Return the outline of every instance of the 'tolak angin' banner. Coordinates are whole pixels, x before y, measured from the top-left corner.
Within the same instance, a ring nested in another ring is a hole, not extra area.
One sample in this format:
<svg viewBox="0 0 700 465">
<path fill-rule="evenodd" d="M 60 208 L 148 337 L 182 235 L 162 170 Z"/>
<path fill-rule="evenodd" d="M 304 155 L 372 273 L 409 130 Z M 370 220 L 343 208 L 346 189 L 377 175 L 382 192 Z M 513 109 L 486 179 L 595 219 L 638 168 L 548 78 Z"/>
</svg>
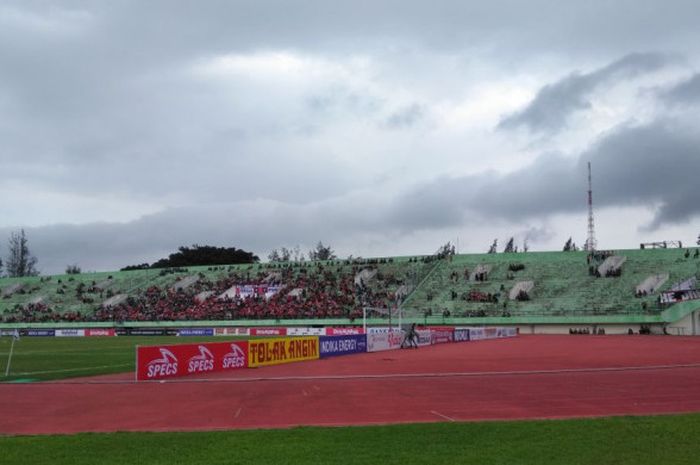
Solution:
<svg viewBox="0 0 700 465">
<path fill-rule="evenodd" d="M 253 367 L 273 365 L 298 361 L 318 359 L 320 354 L 319 349 L 319 340 L 318 336 L 308 336 L 304 337 L 288 337 L 261 339 L 251 339 L 249 342 L 249 367 Z"/>
</svg>

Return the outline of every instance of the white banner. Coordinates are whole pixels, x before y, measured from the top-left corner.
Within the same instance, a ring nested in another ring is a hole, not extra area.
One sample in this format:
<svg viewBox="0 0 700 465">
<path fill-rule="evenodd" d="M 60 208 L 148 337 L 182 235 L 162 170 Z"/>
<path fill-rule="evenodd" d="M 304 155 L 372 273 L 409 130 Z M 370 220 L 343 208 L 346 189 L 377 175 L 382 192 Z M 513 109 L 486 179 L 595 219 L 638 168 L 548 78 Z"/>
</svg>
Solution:
<svg viewBox="0 0 700 465">
<path fill-rule="evenodd" d="M 55 330 L 55 336 L 58 337 L 81 337 L 85 336 L 85 330 L 83 329 L 59 329 Z"/>
<path fill-rule="evenodd" d="M 516 328 L 512 327 L 501 327 L 497 328 L 497 337 L 499 338 L 514 337 L 517 335 Z"/>
<path fill-rule="evenodd" d="M 418 346 L 427 346 L 431 344 L 431 331 L 428 329 L 422 329 L 420 330 L 416 330 L 416 332 L 418 336 Z"/>
<path fill-rule="evenodd" d="M 400 330 L 393 330 L 390 332 L 368 332 L 367 337 L 367 351 L 372 352 L 399 349 L 404 337 L 404 332 Z"/>
<path fill-rule="evenodd" d="M 481 340 L 486 338 L 484 328 L 478 327 L 458 327 L 454 330 L 463 330 L 465 329 L 469 331 L 469 341 Z"/>
<path fill-rule="evenodd" d="M 293 327 L 287 327 L 287 336 L 310 336 L 325 335 L 326 333 L 325 328 Z"/>
<path fill-rule="evenodd" d="M 382 327 L 367 327 L 367 333 L 369 334 L 373 334 L 382 333 L 386 334 L 393 331 L 401 331 L 395 327 L 384 326 Z"/>
<path fill-rule="evenodd" d="M 469 339 L 467 340 L 474 341 L 479 340 L 500 338 L 513 337 L 517 336 L 517 331 L 515 327 L 456 327 L 455 332 L 461 332 L 465 330 L 469 330 Z M 460 340 L 465 340 L 461 338 L 464 337 L 460 335 Z"/>
<path fill-rule="evenodd" d="M 249 336 L 250 332 L 249 328 L 245 327 L 225 327 L 221 328 L 214 328 L 214 336 Z"/>
</svg>

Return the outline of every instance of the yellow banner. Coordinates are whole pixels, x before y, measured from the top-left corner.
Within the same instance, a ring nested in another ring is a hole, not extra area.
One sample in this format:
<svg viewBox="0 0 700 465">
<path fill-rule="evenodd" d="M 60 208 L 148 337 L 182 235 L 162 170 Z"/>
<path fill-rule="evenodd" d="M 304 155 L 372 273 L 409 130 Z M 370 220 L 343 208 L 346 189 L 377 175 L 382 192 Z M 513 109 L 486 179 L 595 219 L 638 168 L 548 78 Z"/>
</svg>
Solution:
<svg viewBox="0 0 700 465">
<path fill-rule="evenodd" d="M 319 340 L 318 336 L 306 336 L 302 337 L 286 337 L 263 339 L 253 339 L 249 340 L 249 367 L 255 367 L 273 365 L 293 362 L 297 361 L 310 360 L 319 358 Z"/>
</svg>

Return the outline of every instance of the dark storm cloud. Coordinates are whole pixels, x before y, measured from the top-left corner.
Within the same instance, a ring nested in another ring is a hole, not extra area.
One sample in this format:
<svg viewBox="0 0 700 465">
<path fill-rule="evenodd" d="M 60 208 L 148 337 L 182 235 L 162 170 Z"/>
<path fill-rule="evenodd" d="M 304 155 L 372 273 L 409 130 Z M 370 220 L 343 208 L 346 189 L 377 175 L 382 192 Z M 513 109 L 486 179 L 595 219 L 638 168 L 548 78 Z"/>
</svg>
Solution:
<svg viewBox="0 0 700 465">
<path fill-rule="evenodd" d="M 643 8 L 639 2 L 614 6 L 602 1 L 596 7 L 539 1 L 525 3 L 502 0 L 484 4 L 457 1 L 429 2 L 414 1 L 356 2 L 226 2 L 97 2 L 79 0 L 59 2 L 4 1 L 0 14 L 0 119 L 10 123 L 0 125 L 0 162 L 13 168 L 3 172 L 3 181 L 30 182 L 57 191 L 91 195 L 95 190 L 118 195 L 126 190 L 145 199 L 179 196 L 186 185 L 185 197 L 203 202 L 218 198 L 249 199 L 261 197 L 302 201 L 342 194 L 352 189 L 354 180 L 346 166 L 329 158 L 320 144 L 308 147 L 309 137 L 320 134 L 327 117 L 323 110 L 306 122 L 300 108 L 334 109 L 333 91 L 345 97 L 337 118 L 360 117 L 368 104 L 352 102 L 358 91 L 345 89 L 309 93 L 284 99 L 288 92 L 273 93 L 249 83 L 234 85 L 203 83 L 186 73 L 193 63 L 223 54 L 256 52 L 279 49 L 312 53 L 331 61 L 353 53 L 391 60 L 400 73 L 410 75 L 412 70 L 402 68 L 402 51 L 418 49 L 433 53 L 467 53 L 474 48 L 493 50 L 489 58 L 510 64 L 515 56 L 553 53 L 555 47 L 584 54 L 613 54 L 633 43 L 639 48 L 662 47 L 699 34 L 693 21 L 696 2 L 677 2 L 673 8 Z M 426 113 L 422 108 L 410 106 L 388 116 L 385 127 L 408 128 Z M 324 176 L 304 175 L 299 167 L 311 155 L 316 157 L 308 163 Z M 247 176 L 235 183 L 229 182 L 231 173 L 245 172 Z M 622 61 L 618 67 L 628 69 L 644 67 Z M 628 60 L 652 61 L 652 57 L 632 56 Z M 271 147 L 258 145 L 261 140 L 270 141 Z M 381 101 L 382 96 L 372 96 L 371 102 Z M 48 164 L 62 169 L 45 169 Z M 298 144 L 288 144 L 296 136 Z"/>
<path fill-rule="evenodd" d="M 502 119 L 498 126 L 499 129 L 515 129 L 523 126 L 533 132 L 547 132 L 556 131 L 566 126 L 568 119 L 578 111 L 586 109 L 590 107 L 589 97 L 595 90 L 604 85 L 635 77 L 635 76 L 657 70 L 669 62 L 669 58 L 661 55 L 648 53 L 634 53 L 626 56 L 604 67 L 590 73 L 573 73 L 556 82 L 545 86 L 539 90 L 533 100 L 523 109 Z"/>
<path fill-rule="evenodd" d="M 393 113 L 385 120 L 384 125 L 391 129 L 397 129 L 408 128 L 419 122 L 425 115 L 425 107 L 419 104 L 415 103 L 400 109 Z"/>
<path fill-rule="evenodd" d="M 202 244 L 242 248 L 257 253 L 263 260 L 273 247 L 300 245 L 309 248 L 318 240 L 335 243 L 349 234 L 371 231 L 384 224 L 365 205 L 351 199 L 342 199 L 310 205 L 301 205 L 264 201 L 242 202 L 192 207 L 172 208 L 125 223 L 93 223 L 81 225 L 63 224 L 25 228 L 31 250 L 39 259 L 39 269 L 46 273 L 61 273 L 68 264 L 77 263 L 85 270 L 112 270 L 128 265 L 154 261 L 175 251 L 181 245 Z M 0 228 L 0 254 L 4 259 L 6 239 L 15 228 Z"/>
<path fill-rule="evenodd" d="M 665 101 L 669 103 L 683 106 L 684 105 L 694 105 L 700 102 L 700 73 L 696 73 L 689 78 L 664 91 L 659 92 L 659 96 Z"/>
<path fill-rule="evenodd" d="M 622 127 L 605 136 L 576 160 L 555 154 L 547 154 L 539 157 L 529 166 L 506 175 L 499 175 L 494 173 L 462 177 L 440 178 L 415 188 L 398 199 L 391 212 L 392 219 L 396 224 L 408 229 L 476 223 L 483 221 L 523 221 L 533 218 L 544 218 L 554 214 L 582 212 L 586 210 L 587 172 L 586 163 L 591 161 L 594 178 L 594 203 L 596 207 L 651 206 L 657 207 L 654 219 L 646 228 L 655 229 L 665 224 L 683 223 L 700 213 L 700 184 L 697 180 L 700 173 L 700 134 L 692 127 L 688 128 L 677 121 L 662 121 L 640 127 Z"/>
<path fill-rule="evenodd" d="M 314 204 L 293 204 L 274 202 L 242 202 L 201 207 L 174 208 L 125 223 L 101 223 L 82 225 L 62 225 L 27 228 L 33 250 L 40 259 L 40 269 L 59 273 L 67 264 L 78 263 L 85 269 L 111 269 L 164 257 L 181 245 L 196 243 L 235 246 L 254 251 L 262 257 L 273 247 L 298 244 L 307 245 L 319 239 L 333 243 L 356 234 L 393 234 L 413 231 L 489 225 L 525 225 L 534 220 L 543 220 L 555 214 L 585 213 L 586 207 L 586 162 L 590 160 L 593 166 L 595 207 L 657 206 L 655 217 L 647 227 L 652 230 L 666 224 L 678 224 L 700 214 L 700 185 L 697 181 L 700 170 L 700 134 L 674 121 L 665 121 L 639 127 L 622 127 L 606 136 L 575 160 L 555 154 L 543 154 L 529 166 L 506 175 L 490 172 L 465 177 L 442 177 L 412 188 L 392 202 L 385 202 L 380 193 L 363 198 L 340 198 Z M 554 236 L 548 228 L 532 227 L 521 231 L 520 236 L 532 242 L 545 241 Z M 0 238 L 7 237 L 13 228 L 0 228 Z"/>
</svg>

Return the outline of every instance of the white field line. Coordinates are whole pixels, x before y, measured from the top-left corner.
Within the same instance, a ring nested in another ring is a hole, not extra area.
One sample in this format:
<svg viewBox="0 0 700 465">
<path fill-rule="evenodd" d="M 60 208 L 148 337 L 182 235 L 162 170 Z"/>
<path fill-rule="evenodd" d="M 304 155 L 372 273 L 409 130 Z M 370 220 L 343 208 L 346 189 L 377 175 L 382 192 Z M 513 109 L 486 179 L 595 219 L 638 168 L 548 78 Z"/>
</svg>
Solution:
<svg viewBox="0 0 700 465">
<path fill-rule="evenodd" d="M 431 409 L 430 413 L 447 420 L 451 422 L 457 421 L 455 419 L 450 417 L 446 415 L 444 415 L 436 411 L 432 410 Z"/>
<path fill-rule="evenodd" d="M 12 372 L 11 376 L 27 375 L 46 374 L 58 373 L 80 371 L 87 371 L 95 369 L 99 369 L 108 368 L 130 366 L 130 362 L 125 364 L 107 365 L 89 367 L 73 368 L 69 369 L 49 370 L 40 371 L 24 372 Z"/>
</svg>

